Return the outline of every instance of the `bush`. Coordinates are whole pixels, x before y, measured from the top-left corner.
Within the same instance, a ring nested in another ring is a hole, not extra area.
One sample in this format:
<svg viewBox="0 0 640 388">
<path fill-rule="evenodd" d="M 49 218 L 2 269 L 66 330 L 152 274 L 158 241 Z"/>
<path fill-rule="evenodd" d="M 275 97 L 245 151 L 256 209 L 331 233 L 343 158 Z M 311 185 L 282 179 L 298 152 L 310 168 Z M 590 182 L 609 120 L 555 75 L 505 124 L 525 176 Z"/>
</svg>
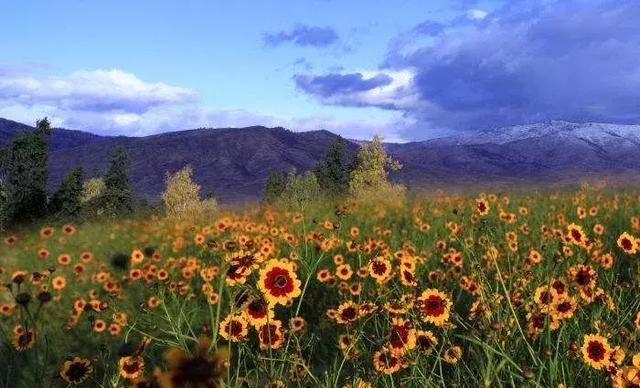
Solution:
<svg viewBox="0 0 640 388">
<path fill-rule="evenodd" d="M 322 190 L 318 182 L 316 175 L 312 172 L 308 171 L 302 174 L 296 174 L 295 170 L 293 170 L 287 175 L 286 185 L 278 201 L 278 204 L 286 207 L 303 208 L 311 202 L 319 200 L 322 196 Z"/>
</svg>

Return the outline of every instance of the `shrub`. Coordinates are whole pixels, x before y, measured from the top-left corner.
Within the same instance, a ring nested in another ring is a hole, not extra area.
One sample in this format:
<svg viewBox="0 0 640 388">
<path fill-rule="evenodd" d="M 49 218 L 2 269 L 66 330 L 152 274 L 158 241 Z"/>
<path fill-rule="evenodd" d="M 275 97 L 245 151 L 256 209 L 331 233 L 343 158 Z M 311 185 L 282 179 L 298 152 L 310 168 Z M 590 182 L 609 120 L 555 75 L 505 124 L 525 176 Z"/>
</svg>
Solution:
<svg viewBox="0 0 640 388">
<path fill-rule="evenodd" d="M 318 200 L 322 195 L 322 191 L 316 176 L 313 172 L 309 171 L 302 174 L 296 174 L 295 170 L 292 170 L 288 175 L 286 181 L 286 185 L 278 201 L 279 204 L 286 207 L 303 208 L 309 203 Z"/>
</svg>

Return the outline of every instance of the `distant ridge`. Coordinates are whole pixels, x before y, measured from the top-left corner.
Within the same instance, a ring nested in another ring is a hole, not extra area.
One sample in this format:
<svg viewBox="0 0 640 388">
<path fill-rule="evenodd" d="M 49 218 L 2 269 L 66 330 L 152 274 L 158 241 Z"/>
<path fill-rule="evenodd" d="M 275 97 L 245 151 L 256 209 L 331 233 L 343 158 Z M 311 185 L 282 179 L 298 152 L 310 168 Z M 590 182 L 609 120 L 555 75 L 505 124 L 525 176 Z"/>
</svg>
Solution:
<svg viewBox="0 0 640 388">
<path fill-rule="evenodd" d="M 575 123 L 563 121 L 543 122 L 475 132 L 471 134 L 402 144 L 386 143 L 387 150 L 403 163 L 403 169 L 392 175 L 392 179 L 405 183 L 412 189 L 501 184 L 577 182 L 582 179 L 606 176 L 638 176 L 640 171 L 640 126 L 593 123 Z M 267 175 L 276 170 L 309 170 L 323 157 L 329 144 L 338 136 L 326 130 L 296 132 L 280 127 L 251 126 L 242 128 L 203 128 L 139 137 L 106 137 L 85 132 L 60 129 L 53 129 L 50 159 L 50 187 L 55 187 L 66 172 L 77 166 L 82 166 L 88 175 L 104 172 L 112 149 L 116 146 L 127 147 L 132 163 L 132 185 L 137 195 L 157 199 L 162 191 L 166 172 L 173 172 L 188 164 L 194 168 L 194 176 L 206 192 L 212 191 L 221 202 L 251 201 L 260 198 Z M 18 133 L 33 129 L 28 125 L 0 118 L 0 144 L 4 144 Z M 348 141 L 349 154 L 353 155 L 364 142 Z"/>
</svg>

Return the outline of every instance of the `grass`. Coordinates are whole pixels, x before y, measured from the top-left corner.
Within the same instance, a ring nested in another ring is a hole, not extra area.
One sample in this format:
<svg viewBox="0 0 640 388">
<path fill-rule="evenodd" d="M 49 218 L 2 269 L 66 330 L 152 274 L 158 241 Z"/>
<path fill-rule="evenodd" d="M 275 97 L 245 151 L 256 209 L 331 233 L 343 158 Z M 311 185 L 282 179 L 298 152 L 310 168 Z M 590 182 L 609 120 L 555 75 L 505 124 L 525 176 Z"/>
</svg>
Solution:
<svg viewBox="0 0 640 388">
<path fill-rule="evenodd" d="M 494 387 L 621 386 L 632 381 L 640 365 L 637 315 L 640 310 L 637 253 L 617 240 L 625 233 L 639 233 L 640 200 L 634 190 L 585 188 L 571 192 L 515 192 L 511 194 L 435 195 L 381 202 L 314 203 L 298 210 L 251 207 L 222 213 L 206 222 L 178 221 L 155 217 L 82 223 L 75 225 L 43 225 L 9 235 L 0 248 L 0 280 L 8 286 L 0 295 L 0 387 L 99 386 L 188 386 L 174 382 L 202 378 L 226 387 L 369 387 Z M 205 369 L 193 368 L 200 361 Z"/>
</svg>

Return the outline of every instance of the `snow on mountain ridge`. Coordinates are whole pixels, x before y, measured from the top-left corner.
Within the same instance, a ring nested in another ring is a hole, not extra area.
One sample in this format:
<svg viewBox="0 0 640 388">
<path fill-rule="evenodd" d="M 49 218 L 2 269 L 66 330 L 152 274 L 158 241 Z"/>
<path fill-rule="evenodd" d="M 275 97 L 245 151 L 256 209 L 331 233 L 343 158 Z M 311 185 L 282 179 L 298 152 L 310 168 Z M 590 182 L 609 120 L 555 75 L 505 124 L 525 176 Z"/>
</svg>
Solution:
<svg viewBox="0 0 640 388">
<path fill-rule="evenodd" d="M 519 125 L 481 131 L 476 133 L 451 138 L 458 144 L 474 145 L 491 143 L 496 144 L 504 144 L 517 141 L 548 136 L 559 136 L 569 141 L 585 141 L 602 146 L 611 142 L 636 144 L 640 146 L 640 125 L 596 123 L 591 122 L 585 123 L 577 123 L 565 121 L 554 120 L 540 123 Z"/>
</svg>

